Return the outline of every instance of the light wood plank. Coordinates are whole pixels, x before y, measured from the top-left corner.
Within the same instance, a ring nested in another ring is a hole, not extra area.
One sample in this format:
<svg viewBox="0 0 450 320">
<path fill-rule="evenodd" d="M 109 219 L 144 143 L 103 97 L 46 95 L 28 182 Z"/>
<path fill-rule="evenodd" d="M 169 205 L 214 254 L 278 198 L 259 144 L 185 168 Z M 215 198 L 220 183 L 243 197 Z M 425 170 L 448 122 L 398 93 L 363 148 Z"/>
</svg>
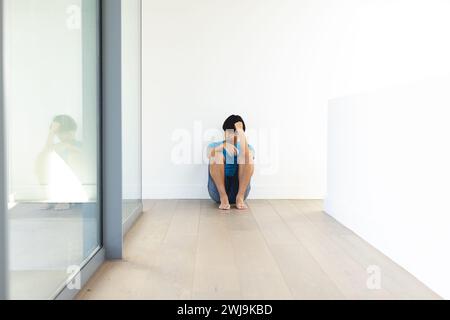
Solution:
<svg viewBox="0 0 450 320">
<path fill-rule="evenodd" d="M 158 264 L 158 257 L 161 251 L 161 246 L 165 238 L 171 222 L 174 211 L 177 205 L 177 201 L 156 201 L 151 207 L 147 209 L 126 236 L 124 240 L 124 257 L 123 261 L 110 261 L 105 264 L 89 282 L 80 294 L 86 299 L 120 299 L 124 296 L 138 298 L 140 292 L 144 292 L 153 286 L 154 283 L 150 277 L 152 269 L 156 268 Z M 129 269 L 129 273 L 125 272 Z"/>
<path fill-rule="evenodd" d="M 122 261 L 108 261 L 100 268 L 96 274 L 83 289 L 77 299 L 90 300 L 122 300 L 131 299 L 137 297 L 139 290 L 152 284 L 149 280 L 147 268 L 143 268 L 130 262 Z"/>
<path fill-rule="evenodd" d="M 376 290 L 370 290 L 367 286 L 367 280 L 369 276 L 366 268 L 359 264 L 340 247 L 336 244 L 330 236 L 330 229 L 324 227 L 320 224 L 316 225 L 308 219 L 303 219 L 300 226 L 298 223 L 291 223 L 290 228 L 297 238 L 310 253 L 328 276 L 336 285 L 345 297 L 349 299 L 394 299 L 393 295 L 384 289 Z M 288 219 L 292 217 L 293 213 L 285 214 L 290 210 L 296 210 L 296 206 L 293 206 L 290 202 L 289 207 L 285 206 L 281 208 L 274 206 L 282 218 L 286 214 Z M 312 209 L 305 206 L 305 210 L 298 213 L 305 215 L 310 214 Z"/>
<path fill-rule="evenodd" d="M 152 299 L 154 300 L 167 299 L 175 300 L 182 299 L 184 300 L 192 298 L 192 286 L 194 277 L 196 250 L 197 252 L 197 237 L 183 235 L 178 238 L 172 238 L 162 244 L 156 252 L 154 256 L 148 258 L 152 260 L 152 267 L 148 269 L 147 281 L 147 285 L 140 287 L 136 292 L 135 299 Z"/>
<path fill-rule="evenodd" d="M 156 256 L 158 251 L 168 232 L 178 201 L 157 201 L 154 205 L 151 210 L 145 211 L 125 237 L 124 242 L 124 260 L 150 267 L 154 266 L 154 259 L 150 258 Z"/>
<path fill-rule="evenodd" d="M 397 299 L 437 299 L 441 298 L 424 285 L 408 272 L 384 255 L 371 245 L 343 226 L 332 217 L 323 212 L 323 201 L 317 200 L 310 200 L 305 202 L 305 206 L 310 210 L 306 215 L 310 221 L 321 227 L 329 224 L 328 229 L 336 231 L 330 233 L 331 237 L 343 250 L 363 267 L 367 269 L 372 266 L 378 267 L 381 272 L 381 287 L 390 293 Z M 296 203 L 296 207 L 301 210 L 301 204 Z"/>
<path fill-rule="evenodd" d="M 195 269 L 193 288 L 193 299 L 242 299 L 238 268 L 236 265 L 234 254 L 229 232 L 226 225 L 227 215 L 218 211 L 216 204 L 210 203 L 205 203 L 201 206 L 200 221 L 198 231 L 198 242 Z"/>
<path fill-rule="evenodd" d="M 292 295 L 274 258 L 252 215 L 243 213 L 235 210 L 231 215 L 228 216 L 227 223 L 230 234 L 233 247 L 236 264 L 238 268 L 242 295 L 244 299 L 292 299 Z M 245 226 L 245 228 L 239 228 L 239 226 Z"/>
<path fill-rule="evenodd" d="M 302 245 L 271 245 L 272 252 L 280 267 L 286 281 L 291 290 L 294 299 L 305 300 L 312 300 L 319 299 L 323 300 L 344 299 L 345 297 L 312 256 Z"/>
<path fill-rule="evenodd" d="M 258 203 L 258 204 L 253 203 L 249 204 L 251 211 L 259 226 L 261 232 L 266 240 L 270 245 L 275 244 L 279 244 L 290 245 L 299 243 L 294 234 L 289 230 L 284 222 L 278 215 L 272 207 L 268 201 L 262 204 Z"/>
<path fill-rule="evenodd" d="M 309 221 L 313 222 L 316 227 L 321 229 L 324 233 L 331 234 L 350 235 L 354 233 L 323 211 L 323 206 L 322 201 L 316 200 L 294 200 L 290 201 L 296 208 L 301 215 L 306 217 Z"/>
<path fill-rule="evenodd" d="M 250 209 L 245 212 L 233 210 L 228 213 L 220 212 L 212 201 L 197 200 L 161 201 L 144 201 L 145 212 L 125 238 L 125 259 L 121 261 L 109 261 L 103 265 L 79 295 L 79 299 L 307 299 L 438 299 L 440 298 L 406 271 L 335 220 L 323 212 L 321 200 L 249 200 Z M 379 266 L 382 273 L 382 290 L 368 290 L 366 283 L 369 276 L 366 268 L 371 265 Z"/>
<path fill-rule="evenodd" d="M 144 288 L 137 293 L 137 299 L 191 299 L 192 295 L 192 287 L 194 276 L 195 261 L 197 249 L 198 233 L 198 228 L 200 212 L 200 201 L 196 200 L 190 201 L 179 200 L 176 204 L 171 217 L 169 226 L 163 241 L 158 247 L 154 255 L 146 258 L 152 261 L 152 267 L 149 271 L 149 276 L 151 285 Z"/>
<path fill-rule="evenodd" d="M 268 201 L 264 206 L 251 206 L 252 212 L 260 227 L 262 233 L 266 239 L 273 255 L 278 263 L 279 267 L 283 274 L 286 282 L 290 288 L 295 299 L 339 299 L 344 297 L 333 282 L 325 273 L 312 256 L 296 238 L 294 234 L 279 215 L 273 206 L 286 206 L 287 201 Z M 290 214 L 295 218 L 299 215 L 295 212 L 290 210 Z M 289 209 L 288 205 L 285 209 Z"/>
<path fill-rule="evenodd" d="M 334 241 L 346 251 L 353 259 L 357 261 L 362 265 L 367 267 L 372 266 L 378 267 L 381 272 L 381 286 L 393 295 L 395 299 L 422 300 L 430 300 L 441 299 L 438 295 L 428 288 L 408 272 L 355 234 L 351 235 L 339 235 L 333 237 Z"/>
<path fill-rule="evenodd" d="M 165 240 L 175 239 L 179 237 L 186 236 L 198 236 L 198 232 L 200 215 L 201 205 L 200 200 L 179 200 L 175 209 L 172 217 L 170 226 L 166 235 Z"/>
</svg>

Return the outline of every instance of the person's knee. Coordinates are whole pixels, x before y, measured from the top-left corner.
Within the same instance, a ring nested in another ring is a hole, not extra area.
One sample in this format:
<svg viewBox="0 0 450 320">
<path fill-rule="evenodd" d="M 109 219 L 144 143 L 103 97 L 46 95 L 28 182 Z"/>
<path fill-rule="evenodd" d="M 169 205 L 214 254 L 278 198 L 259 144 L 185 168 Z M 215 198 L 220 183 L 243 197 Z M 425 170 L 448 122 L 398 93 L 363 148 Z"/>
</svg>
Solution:
<svg viewBox="0 0 450 320">
<path fill-rule="evenodd" d="M 253 173 L 255 168 L 255 167 L 253 163 L 249 163 L 247 164 L 240 164 L 239 166 L 240 170 L 242 170 L 246 172 L 249 172 Z"/>
</svg>

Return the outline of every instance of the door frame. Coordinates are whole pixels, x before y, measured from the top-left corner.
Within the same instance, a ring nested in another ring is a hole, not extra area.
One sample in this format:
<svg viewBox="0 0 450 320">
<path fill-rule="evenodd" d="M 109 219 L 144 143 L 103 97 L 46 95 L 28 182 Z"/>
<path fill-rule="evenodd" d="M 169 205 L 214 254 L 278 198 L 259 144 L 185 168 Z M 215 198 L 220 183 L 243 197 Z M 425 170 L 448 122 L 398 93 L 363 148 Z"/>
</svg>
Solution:
<svg viewBox="0 0 450 320">
<path fill-rule="evenodd" d="M 4 87 L 3 80 L 3 65 L 4 61 L 3 46 L 3 1 L 0 1 L 0 300 L 7 299 L 9 289 L 8 278 L 8 241 L 7 214 L 8 210 L 7 205 L 8 200 L 7 193 L 7 183 L 6 152 L 6 132 L 5 125 L 6 127 L 4 104 L 4 98 L 3 91 Z"/>
<path fill-rule="evenodd" d="M 101 187 L 99 196 L 100 202 L 102 245 L 101 249 L 92 255 L 77 274 L 68 281 L 66 285 L 56 297 L 57 300 L 69 300 L 75 298 L 93 275 L 106 260 L 121 260 L 123 254 L 122 203 L 122 41 L 121 37 L 122 23 L 122 0 L 98 0 L 99 57 L 98 62 L 99 67 L 98 88 L 100 93 L 99 98 L 100 140 L 100 166 L 99 171 Z M 74 289 L 68 286 L 77 279 L 82 286 Z"/>
<path fill-rule="evenodd" d="M 99 73 L 98 81 L 99 97 L 98 107 L 99 113 L 99 143 L 100 158 L 99 179 L 100 186 L 99 195 L 101 230 L 101 247 L 87 259 L 81 269 L 68 279 L 55 296 L 54 299 L 73 299 L 106 259 L 122 259 L 123 246 L 122 187 L 122 78 L 121 17 L 122 13 L 121 0 L 97 0 L 98 9 L 99 55 L 98 59 Z M 0 300 L 7 299 L 9 290 L 8 281 L 9 276 L 8 251 L 7 186 L 6 129 L 3 84 L 3 55 L 3 0 L 0 0 Z M 79 282 L 80 286 L 74 289 L 72 285 Z"/>
</svg>

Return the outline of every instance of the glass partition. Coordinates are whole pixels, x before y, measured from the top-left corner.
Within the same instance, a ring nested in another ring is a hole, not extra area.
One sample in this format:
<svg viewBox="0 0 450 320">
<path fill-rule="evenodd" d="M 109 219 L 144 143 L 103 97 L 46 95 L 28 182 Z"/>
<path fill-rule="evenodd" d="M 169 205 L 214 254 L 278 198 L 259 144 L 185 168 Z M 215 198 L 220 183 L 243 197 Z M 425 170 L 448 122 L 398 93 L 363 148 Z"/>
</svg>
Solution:
<svg viewBox="0 0 450 320">
<path fill-rule="evenodd" d="M 99 6 L 97 0 L 4 0 L 5 107 L 7 115 L 7 150 L 9 185 L 8 217 L 9 225 L 10 299 L 47 299 L 55 297 L 72 275 L 76 273 L 101 246 L 100 234 L 99 163 L 99 88 L 98 58 L 99 54 L 98 27 Z"/>
<path fill-rule="evenodd" d="M 123 219 L 124 223 L 141 209 L 142 185 L 141 144 L 141 0 L 128 0 L 122 2 L 122 109 L 122 150 L 123 154 L 122 158 L 123 168 Z"/>
</svg>

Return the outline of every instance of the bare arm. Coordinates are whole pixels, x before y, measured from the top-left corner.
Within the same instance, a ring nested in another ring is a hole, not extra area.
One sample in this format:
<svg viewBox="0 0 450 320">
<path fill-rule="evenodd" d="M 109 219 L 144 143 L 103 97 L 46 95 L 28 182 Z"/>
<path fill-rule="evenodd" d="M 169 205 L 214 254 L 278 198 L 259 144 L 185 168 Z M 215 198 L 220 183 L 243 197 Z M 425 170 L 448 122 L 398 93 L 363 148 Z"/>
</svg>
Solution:
<svg viewBox="0 0 450 320">
<path fill-rule="evenodd" d="M 233 145 L 227 143 L 223 143 L 218 146 L 214 148 L 209 148 L 207 152 L 208 159 L 211 161 L 218 161 L 222 160 L 223 162 L 223 150 L 226 149 L 229 154 L 233 154 L 233 155 L 237 154 L 237 148 Z"/>
<path fill-rule="evenodd" d="M 244 131 L 243 124 L 242 122 L 238 122 L 235 126 L 238 137 L 240 143 L 239 144 L 240 147 L 238 161 L 239 164 L 252 164 L 253 162 L 253 156 L 252 152 L 249 147 L 247 138 Z"/>
</svg>

